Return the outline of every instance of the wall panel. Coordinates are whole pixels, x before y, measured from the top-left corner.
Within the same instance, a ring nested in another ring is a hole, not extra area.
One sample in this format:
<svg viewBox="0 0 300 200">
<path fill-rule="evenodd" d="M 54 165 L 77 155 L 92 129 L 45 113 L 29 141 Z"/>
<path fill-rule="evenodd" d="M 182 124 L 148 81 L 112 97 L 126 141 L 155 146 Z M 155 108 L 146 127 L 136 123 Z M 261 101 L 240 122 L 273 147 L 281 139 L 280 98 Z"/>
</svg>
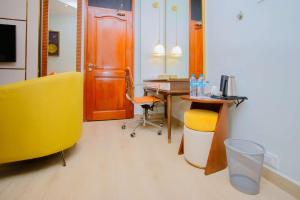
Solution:
<svg viewBox="0 0 300 200">
<path fill-rule="evenodd" d="M 0 23 L 5 24 L 17 24 L 17 61 L 10 63 L 0 63 L 0 84 L 10 83 L 15 81 L 29 79 L 34 78 L 38 76 L 38 48 L 39 38 L 38 34 L 39 30 L 39 0 L 1 0 L 0 5 Z"/>
<path fill-rule="evenodd" d="M 26 65 L 25 66 L 25 62 L 26 42 L 26 22 L 24 21 L 8 20 L 0 19 L 0 24 L 9 24 L 16 25 L 16 47 L 17 45 L 16 52 L 16 62 L 0 62 L 0 68 L 19 68 L 25 69 Z"/>
<path fill-rule="evenodd" d="M 0 5 L 0 18 L 5 18 L 26 20 L 26 0 L 1 0 Z"/>
<path fill-rule="evenodd" d="M 0 70 L 0 85 L 11 83 L 24 80 L 25 74 L 25 70 L 9 70 L 4 69 Z"/>
<path fill-rule="evenodd" d="M 27 35 L 27 69 L 26 76 L 27 74 L 27 79 L 30 79 L 38 77 L 38 63 L 39 43 L 39 24 L 40 18 L 39 20 L 40 1 L 36 0 L 28 0 L 28 20 L 27 24 L 28 28 Z"/>
</svg>

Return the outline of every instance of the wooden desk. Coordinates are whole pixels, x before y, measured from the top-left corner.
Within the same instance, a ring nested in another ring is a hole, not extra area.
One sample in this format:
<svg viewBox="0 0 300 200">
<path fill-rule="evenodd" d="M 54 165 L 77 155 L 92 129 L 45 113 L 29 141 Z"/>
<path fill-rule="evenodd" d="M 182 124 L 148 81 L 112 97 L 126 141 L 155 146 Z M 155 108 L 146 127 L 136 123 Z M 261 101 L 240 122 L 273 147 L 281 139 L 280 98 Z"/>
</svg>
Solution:
<svg viewBox="0 0 300 200">
<path fill-rule="evenodd" d="M 226 151 L 224 141 L 228 136 L 228 110 L 231 105 L 235 102 L 231 100 L 209 99 L 192 99 L 187 95 L 185 96 L 181 96 L 181 99 L 192 102 L 191 109 L 205 109 L 214 111 L 219 113 L 218 119 L 216 127 L 214 134 L 212 143 L 208 158 L 207 165 L 205 169 L 205 175 L 208 175 L 224 169 L 227 167 Z M 180 145 L 178 154 L 180 155 L 184 153 L 184 139 L 182 136 L 182 140 Z"/>
<path fill-rule="evenodd" d="M 171 143 L 171 130 L 172 122 L 171 124 L 172 116 L 172 97 L 175 96 L 179 96 L 189 94 L 189 79 L 168 79 L 170 80 L 164 79 L 157 79 L 153 80 L 144 80 L 144 85 L 145 83 L 144 90 L 145 96 L 149 92 L 157 92 L 158 90 L 158 93 L 163 95 L 166 100 L 165 107 L 165 117 L 167 118 L 168 130 L 168 143 Z"/>
</svg>

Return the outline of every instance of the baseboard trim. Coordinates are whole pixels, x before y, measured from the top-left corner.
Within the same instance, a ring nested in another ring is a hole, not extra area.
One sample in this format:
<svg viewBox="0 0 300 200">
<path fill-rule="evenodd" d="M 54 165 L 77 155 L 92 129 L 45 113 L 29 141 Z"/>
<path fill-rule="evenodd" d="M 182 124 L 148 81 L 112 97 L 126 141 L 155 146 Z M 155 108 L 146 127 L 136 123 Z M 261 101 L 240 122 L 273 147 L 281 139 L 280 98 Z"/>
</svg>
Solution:
<svg viewBox="0 0 300 200">
<path fill-rule="evenodd" d="M 285 176 L 280 174 L 274 170 L 266 166 L 264 166 L 263 169 L 262 176 L 269 181 L 283 190 L 288 193 L 295 197 L 295 198 L 300 199 L 300 184 L 297 183 Z"/>
<path fill-rule="evenodd" d="M 278 172 L 266 166 L 263 167 L 262 177 L 263 177 L 267 180 L 283 190 L 293 196 L 298 199 L 300 199 L 300 183 L 296 183 L 295 181 L 291 180 L 283 175 L 278 173 Z M 179 126 L 184 126 L 184 122 L 174 117 L 172 117 L 173 123 Z"/>
</svg>

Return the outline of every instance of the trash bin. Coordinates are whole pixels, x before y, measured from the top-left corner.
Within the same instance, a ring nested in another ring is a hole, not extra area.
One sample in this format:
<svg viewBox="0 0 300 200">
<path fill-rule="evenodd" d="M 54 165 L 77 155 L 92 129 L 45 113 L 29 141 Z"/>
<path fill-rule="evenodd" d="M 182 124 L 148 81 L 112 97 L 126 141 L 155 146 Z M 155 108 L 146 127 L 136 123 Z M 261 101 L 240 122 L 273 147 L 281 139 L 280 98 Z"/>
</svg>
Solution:
<svg viewBox="0 0 300 200">
<path fill-rule="evenodd" d="M 246 140 L 234 139 L 226 139 L 225 142 L 229 172 L 229 176 L 231 185 L 240 191 L 247 194 L 252 195 L 258 194 L 260 190 L 260 182 L 261 174 L 263 163 L 265 150 L 264 147 L 254 142 Z"/>
</svg>

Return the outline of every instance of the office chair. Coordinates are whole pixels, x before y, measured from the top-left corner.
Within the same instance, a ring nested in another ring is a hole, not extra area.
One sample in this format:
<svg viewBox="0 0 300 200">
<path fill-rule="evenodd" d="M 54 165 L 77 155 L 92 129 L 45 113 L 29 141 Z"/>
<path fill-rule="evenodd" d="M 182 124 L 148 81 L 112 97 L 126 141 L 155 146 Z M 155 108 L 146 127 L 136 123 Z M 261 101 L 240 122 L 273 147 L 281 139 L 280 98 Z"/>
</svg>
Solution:
<svg viewBox="0 0 300 200">
<path fill-rule="evenodd" d="M 141 126 L 146 126 L 147 124 L 155 127 L 158 128 L 157 134 L 160 135 L 162 134 L 162 130 L 163 124 L 162 122 L 158 125 L 149 120 L 149 110 L 153 111 L 154 107 L 158 105 L 160 103 L 162 103 L 162 100 L 154 96 L 150 96 L 136 97 L 134 95 L 134 91 L 135 87 L 132 76 L 131 70 L 128 66 L 125 71 L 126 91 L 126 95 L 127 99 L 133 103 L 134 105 L 138 105 L 142 107 L 143 111 L 143 115 L 142 118 L 137 121 L 137 124 L 130 135 L 131 137 L 135 137 L 136 133 L 135 134 L 136 129 L 140 127 Z M 122 124 L 122 129 L 126 129 L 126 122 L 124 122 L 123 126 Z"/>
</svg>

